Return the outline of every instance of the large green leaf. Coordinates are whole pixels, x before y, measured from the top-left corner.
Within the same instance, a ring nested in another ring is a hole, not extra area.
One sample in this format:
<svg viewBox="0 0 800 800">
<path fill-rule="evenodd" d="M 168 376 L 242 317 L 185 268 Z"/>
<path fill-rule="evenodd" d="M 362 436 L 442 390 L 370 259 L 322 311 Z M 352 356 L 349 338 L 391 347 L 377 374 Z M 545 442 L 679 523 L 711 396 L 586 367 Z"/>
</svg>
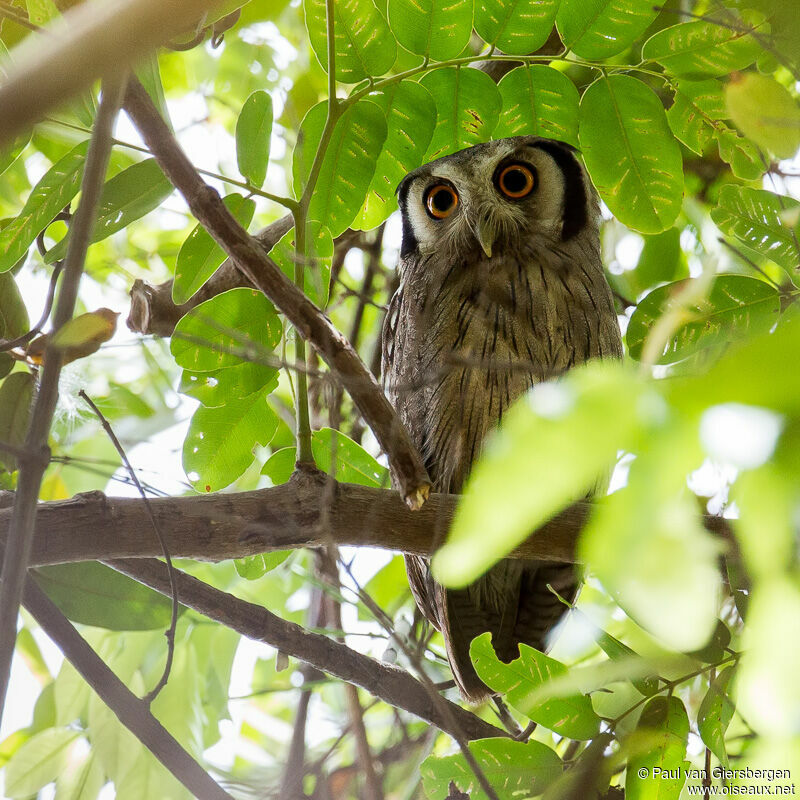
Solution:
<svg viewBox="0 0 800 800">
<path fill-rule="evenodd" d="M 28 372 L 15 372 L 4 379 L 0 384 L 0 441 L 15 447 L 21 447 L 24 442 L 28 426 L 36 383 L 34 377 Z M 17 467 L 16 457 L 10 452 L 0 449 L 0 467 L 4 467 L 9 471 L 14 471 Z"/>
<path fill-rule="evenodd" d="M 246 361 L 240 364 L 210 371 L 199 371 L 183 370 L 179 387 L 179 391 L 198 400 L 206 407 L 219 407 L 233 399 L 242 399 L 259 390 L 276 378 L 277 368 L 261 363 Z"/>
<path fill-rule="evenodd" d="M 668 123 L 676 137 L 687 147 L 702 156 L 712 141 L 716 140 L 721 158 L 730 164 L 734 174 L 743 179 L 752 180 L 762 175 L 767 166 L 764 158 L 754 143 L 740 135 L 723 121 L 728 116 L 721 83 L 713 79 L 701 81 L 678 80 L 673 85 L 675 93 L 673 105 L 667 112 Z"/>
<path fill-rule="evenodd" d="M 535 64 L 515 68 L 505 75 L 498 84 L 502 102 L 502 109 L 494 137 L 501 138 L 522 135 L 535 135 L 559 140 L 577 146 L 578 138 L 579 95 L 572 81 L 561 72 L 548 66 Z"/>
<path fill-rule="evenodd" d="M 624 75 L 612 75 L 599 79 L 585 91 L 580 108 L 580 143 L 590 175 L 602 198 L 620 221 L 643 233 L 658 233 L 672 226 L 681 208 L 683 188 L 682 160 L 679 146 L 669 129 L 661 100 L 648 86 L 635 78 Z"/>
<path fill-rule="evenodd" d="M 374 457 L 364 450 L 362 446 L 342 433 L 328 428 L 324 428 L 312 433 L 312 450 L 318 468 L 333 475 L 339 481 L 381 488 L 388 486 L 388 470 L 379 464 Z"/>
<path fill-rule="evenodd" d="M 718 275 L 707 297 L 686 307 L 677 328 L 671 332 L 657 363 L 666 364 L 678 361 L 702 350 L 768 331 L 777 320 L 780 309 L 780 295 L 775 287 L 759 279 L 741 275 Z M 630 320 L 626 334 L 626 339 L 630 355 L 637 359 L 641 358 L 644 343 L 654 324 L 673 304 L 673 297 L 687 284 L 684 280 L 654 289 L 639 303 Z"/>
<path fill-rule="evenodd" d="M 640 428 L 647 423 L 648 394 L 635 374 L 619 365 L 594 363 L 571 371 L 561 382 L 543 384 L 515 404 L 503 418 L 502 428 L 490 439 L 470 475 L 447 542 L 435 555 L 432 562 L 436 579 L 448 586 L 466 586 L 558 511 L 589 493 L 613 464 L 618 450 L 628 447 Z"/>
<path fill-rule="evenodd" d="M 327 303 L 329 294 L 331 267 L 334 250 L 333 240 L 329 230 L 318 222 L 312 220 L 307 223 L 304 277 L 304 291 L 308 298 L 320 308 L 324 308 Z M 293 281 L 297 256 L 294 227 L 286 233 L 272 249 L 269 255 L 288 277 Z"/>
<path fill-rule="evenodd" d="M 25 333 L 29 330 L 30 324 L 27 310 L 12 274 L 8 273 L 0 273 L 0 339 L 12 340 Z M 12 369 L 16 361 L 7 353 L 0 353 L 0 378 L 5 377 Z"/>
<path fill-rule="evenodd" d="M 372 0 L 337 0 L 332 6 L 334 10 L 335 73 L 338 80 L 348 83 L 356 83 L 366 78 L 380 76 L 392 68 L 396 55 L 396 42 L 384 18 Z M 304 0 L 305 19 L 312 47 L 323 68 L 327 71 L 328 58 L 327 49 L 326 0 Z"/>
<path fill-rule="evenodd" d="M 82 624 L 114 630 L 147 630 L 167 627 L 170 623 L 172 603 L 170 599 L 98 562 L 86 562 L 44 567 L 36 569 L 36 581 L 47 594 L 69 619 Z M 143 530 L 142 535 L 157 536 L 152 529 Z"/>
<path fill-rule="evenodd" d="M 148 159 L 131 166 L 116 175 L 104 185 L 90 241 L 94 243 L 104 239 L 155 209 L 172 193 L 173 187 L 154 159 Z M 66 255 L 68 237 L 66 237 L 47 252 L 46 261 L 50 264 Z"/>
<path fill-rule="evenodd" d="M 334 238 L 344 232 L 354 220 L 363 203 L 373 177 L 377 161 L 387 135 L 387 125 L 383 110 L 369 100 L 360 100 L 348 109 L 338 121 L 327 146 L 309 207 L 309 218 L 323 221 Z M 300 195 L 308 181 L 313 162 L 318 149 L 327 116 L 327 102 L 322 102 L 313 107 L 303 119 L 293 160 L 294 190 Z"/>
<path fill-rule="evenodd" d="M 254 361 L 262 349 L 272 350 L 281 339 L 282 325 L 272 305 L 260 291 L 247 288 L 235 288 L 214 297 L 200 304 L 179 320 L 170 342 L 170 349 L 178 364 L 186 369 L 204 372 L 238 365 L 248 360 L 248 348 L 252 349 Z"/>
<path fill-rule="evenodd" d="M 559 3 L 558 0 L 476 0 L 474 27 L 477 32 L 487 43 L 507 54 L 527 55 L 539 49 L 549 37 Z"/>
<path fill-rule="evenodd" d="M 473 21 L 473 0 L 388 0 L 389 23 L 398 41 L 410 52 L 436 60 L 446 60 L 459 55 L 469 42 Z"/>
<path fill-rule="evenodd" d="M 265 390 L 250 395 L 240 400 L 231 401 L 220 407 L 214 408 L 199 407 L 194 413 L 183 447 L 183 466 L 192 484 L 198 491 L 211 492 L 224 488 L 240 477 L 253 460 L 253 450 L 257 444 L 267 445 L 276 431 L 278 422 L 277 418 L 266 402 L 266 397 L 272 387 L 268 385 Z"/>
<path fill-rule="evenodd" d="M 265 91 L 259 90 L 250 95 L 245 102 L 238 118 L 235 131 L 237 162 L 240 173 L 256 187 L 260 187 L 265 179 L 269 158 L 273 116 L 272 97 Z"/>
<path fill-rule="evenodd" d="M 741 20 L 741 25 L 722 25 L 714 21 L 703 21 L 685 22 L 658 31 L 643 45 L 642 56 L 645 60 L 658 62 L 669 72 L 676 75 L 722 75 L 741 69 L 753 63 L 763 51 L 763 46 L 750 33 L 754 28 L 762 37 L 769 32 L 768 27 L 759 23 L 762 18 L 749 15 Z"/>
<path fill-rule="evenodd" d="M 562 0 L 557 13 L 556 24 L 562 40 L 567 47 L 579 56 L 590 59 L 600 59 L 622 52 L 638 38 L 655 18 L 658 12 L 653 3 L 646 0 Z"/>
<path fill-rule="evenodd" d="M 23 744 L 6 765 L 5 770 L 4 790 L 8 798 L 28 798 L 35 795 L 43 787 L 57 778 L 68 764 L 71 746 L 80 735 L 80 731 L 63 728 L 49 728 L 36 734 Z"/>
<path fill-rule="evenodd" d="M 175 266 L 175 276 L 172 288 L 173 303 L 180 305 L 186 302 L 205 284 L 226 258 L 226 253 L 202 225 L 198 223 L 189 234 L 179 250 Z M 252 220 L 255 210 L 255 201 L 233 192 L 222 200 L 226 207 L 242 227 L 246 228 Z"/>
<path fill-rule="evenodd" d="M 494 738 L 470 742 L 468 748 L 500 800 L 517 800 L 541 794 L 544 789 L 561 774 L 563 768 L 561 760 L 553 750 L 540 742 L 533 740 L 523 743 L 504 738 Z M 443 757 L 430 755 L 419 768 L 426 797 L 442 799 L 453 796 L 450 790 L 451 782 L 458 792 L 464 793 L 472 800 L 488 800 L 477 779 L 474 772 L 462 754 Z"/>
<path fill-rule="evenodd" d="M 794 277 L 800 267 L 800 249 L 798 245 L 798 226 L 787 224 L 785 219 L 800 208 L 800 202 L 788 197 L 781 197 L 769 191 L 729 184 L 723 187 L 719 194 L 718 206 L 711 211 L 711 217 L 724 233 L 735 237 L 752 249 L 783 267 Z"/>
<path fill-rule="evenodd" d="M 520 657 L 507 664 L 500 662 L 490 644 L 491 634 L 485 633 L 473 640 L 470 649 L 470 655 L 479 676 L 490 688 L 501 693 L 507 703 L 533 721 L 565 737 L 576 740 L 591 740 L 599 731 L 600 719 L 594 711 L 589 696 L 582 694 L 561 695 L 537 700 L 534 694 L 540 697 L 549 681 L 568 674 L 568 669 L 564 664 L 524 644 L 519 647 Z"/>
<path fill-rule="evenodd" d="M 446 67 L 427 73 L 420 82 L 433 95 L 437 109 L 437 124 L 425 160 L 429 161 L 490 139 L 498 121 L 502 102 L 496 85 L 487 74 L 477 69 L 453 67 Z"/>
<path fill-rule="evenodd" d="M 728 767 L 728 760 L 727 749 L 725 745 L 725 733 L 735 711 L 735 706 L 728 694 L 728 688 L 731 680 L 735 673 L 735 667 L 728 667 L 719 673 L 711 683 L 697 713 L 698 730 L 704 743 L 720 761 L 723 766 Z"/>
<path fill-rule="evenodd" d="M 386 89 L 369 95 L 370 100 L 383 109 L 387 119 L 388 133 L 379 157 L 364 206 L 354 226 L 366 230 L 379 226 L 397 207 L 395 189 L 405 175 L 422 164 L 426 152 L 432 138 L 437 116 L 436 106 L 428 90 L 419 83 L 406 80 L 390 86 Z"/>
<path fill-rule="evenodd" d="M 4 272 L 12 268 L 25 253 L 36 237 L 75 196 L 79 189 L 88 146 L 88 140 L 79 144 L 52 166 L 31 191 L 20 214 L 8 225 L 0 231 L 0 272 Z"/>
<path fill-rule="evenodd" d="M 690 764 L 685 760 L 689 729 L 689 720 L 683 703 L 676 696 L 652 698 L 644 707 L 636 731 L 636 737 L 644 751 L 636 754 L 629 760 L 626 773 L 625 792 L 626 800 L 677 800 L 686 779 L 686 770 Z"/>
</svg>

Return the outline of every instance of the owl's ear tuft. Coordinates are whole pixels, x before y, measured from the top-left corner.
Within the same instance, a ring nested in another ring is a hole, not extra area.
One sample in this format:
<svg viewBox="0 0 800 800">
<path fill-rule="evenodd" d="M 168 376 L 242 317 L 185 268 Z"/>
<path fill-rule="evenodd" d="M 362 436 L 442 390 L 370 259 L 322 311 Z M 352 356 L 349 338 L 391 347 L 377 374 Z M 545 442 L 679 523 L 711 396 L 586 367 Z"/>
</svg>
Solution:
<svg viewBox="0 0 800 800">
<path fill-rule="evenodd" d="M 562 240 L 569 240 L 582 231 L 588 225 L 590 212 L 589 205 L 590 199 L 587 192 L 583 168 L 577 158 L 577 149 L 569 144 L 554 140 L 540 139 L 532 145 L 551 156 L 561 170 L 564 180 L 564 204 L 562 222 Z"/>
<path fill-rule="evenodd" d="M 414 176 L 408 175 L 401 181 L 396 190 L 397 197 L 402 219 L 402 239 L 400 253 L 401 258 L 407 257 L 418 249 L 419 243 L 412 227 L 407 207 L 409 190 Z"/>
</svg>

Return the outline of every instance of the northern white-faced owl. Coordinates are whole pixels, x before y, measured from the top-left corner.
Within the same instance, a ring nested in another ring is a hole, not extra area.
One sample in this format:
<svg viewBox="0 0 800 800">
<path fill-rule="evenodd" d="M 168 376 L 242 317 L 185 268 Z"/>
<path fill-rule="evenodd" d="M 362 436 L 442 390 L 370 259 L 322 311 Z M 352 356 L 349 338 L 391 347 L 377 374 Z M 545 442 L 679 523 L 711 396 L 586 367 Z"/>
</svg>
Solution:
<svg viewBox="0 0 800 800">
<path fill-rule="evenodd" d="M 535 384 L 557 376 L 591 358 L 621 358 L 621 334 L 601 261 L 597 197 L 572 147 L 553 140 L 527 136 L 482 143 L 434 161 L 410 173 L 397 188 L 403 231 L 399 267 L 400 285 L 391 302 L 383 330 L 383 373 L 386 392 L 423 456 L 436 492 L 460 492 L 485 437 L 517 398 Z M 427 559 L 408 555 L 406 562 L 410 586 L 420 610 L 443 634 L 454 677 L 464 697 L 476 703 L 490 693 L 470 663 L 469 646 L 473 637 L 490 630 L 496 654 L 507 663 L 517 657 L 520 641 L 543 650 L 546 636 L 566 610 L 548 584 L 563 597 L 574 599 L 577 587 L 573 566 L 529 560 L 502 560 L 471 586 L 460 590 L 445 589 L 432 579 Z"/>
</svg>

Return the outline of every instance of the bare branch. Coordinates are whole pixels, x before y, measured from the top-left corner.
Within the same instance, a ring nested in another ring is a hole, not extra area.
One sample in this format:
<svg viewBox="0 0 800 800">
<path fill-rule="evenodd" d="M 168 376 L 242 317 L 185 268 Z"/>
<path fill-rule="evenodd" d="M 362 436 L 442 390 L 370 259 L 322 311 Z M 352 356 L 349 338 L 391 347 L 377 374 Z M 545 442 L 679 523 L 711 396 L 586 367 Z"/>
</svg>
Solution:
<svg viewBox="0 0 800 800">
<path fill-rule="evenodd" d="M 341 680 L 359 686 L 387 703 L 407 711 L 451 734 L 451 727 L 432 703 L 424 687 L 405 671 L 356 652 L 346 646 L 323 635 L 310 632 L 273 614 L 266 609 L 232 596 L 179 571 L 178 576 L 179 596 L 181 603 L 253 640 L 270 644 L 282 652 L 299 659 Z M 161 562 L 151 559 L 126 560 L 108 560 L 110 566 L 168 596 L 170 589 L 166 568 Z M 457 705 L 442 698 L 461 732 L 470 739 L 505 736 L 505 732 Z"/>
</svg>

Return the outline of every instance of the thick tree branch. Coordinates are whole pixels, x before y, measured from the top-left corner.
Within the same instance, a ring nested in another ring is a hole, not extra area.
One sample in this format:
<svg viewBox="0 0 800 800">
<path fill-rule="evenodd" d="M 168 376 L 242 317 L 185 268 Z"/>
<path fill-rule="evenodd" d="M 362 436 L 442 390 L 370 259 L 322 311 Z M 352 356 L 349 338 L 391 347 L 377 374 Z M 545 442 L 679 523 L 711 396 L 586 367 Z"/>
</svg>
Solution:
<svg viewBox="0 0 800 800">
<path fill-rule="evenodd" d="M 360 687 L 389 704 L 405 710 L 451 734 L 455 734 L 446 717 L 452 717 L 461 733 L 471 739 L 507 735 L 503 731 L 457 705 L 441 698 L 451 714 L 444 715 L 439 712 L 437 704 L 432 704 L 425 687 L 405 671 L 356 652 L 345 645 L 320 634 L 310 632 L 273 614 L 266 609 L 223 592 L 184 573 L 178 572 L 179 599 L 183 604 L 255 641 L 264 642 L 337 678 Z M 165 565 L 153 559 L 108 560 L 110 566 L 168 596 L 170 592 L 169 578 Z"/>
<path fill-rule="evenodd" d="M 303 338 L 312 343 L 350 395 L 386 453 L 405 500 L 415 509 L 423 504 L 430 489 L 430 482 L 421 459 L 395 412 L 375 380 L 346 339 L 320 310 L 287 278 L 276 264 L 266 256 L 260 243 L 240 226 L 225 207 L 217 193 L 205 183 L 179 146 L 141 85 L 135 79 L 129 86 L 124 106 L 163 171 L 185 198 L 193 214 L 211 234 L 246 277 L 281 310 Z"/>
<path fill-rule="evenodd" d="M 203 769 L 151 713 L 146 703 L 135 696 L 94 651 L 62 613 L 29 576 L 26 580 L 23 600 L 25 608 L 30 612 L 44 631 L 97 694 L 105 702 L 118 718 L 194 796 L 203 800 L 234 800 Z"/>
</svg>

